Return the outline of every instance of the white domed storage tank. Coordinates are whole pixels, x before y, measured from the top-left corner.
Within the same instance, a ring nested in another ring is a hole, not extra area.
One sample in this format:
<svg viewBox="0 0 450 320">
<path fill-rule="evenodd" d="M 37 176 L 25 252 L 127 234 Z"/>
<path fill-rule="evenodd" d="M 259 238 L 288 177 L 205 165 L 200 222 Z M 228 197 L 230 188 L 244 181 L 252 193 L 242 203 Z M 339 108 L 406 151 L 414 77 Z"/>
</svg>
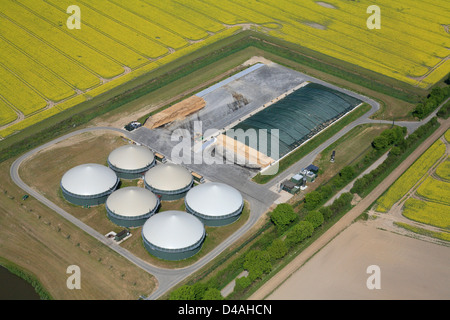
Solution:
<svg viewBox="0 0 450 320">
<path fill-rule="evenodd" d="M 86 205 L 97 205 L 105 203 L 107 198 L 117 187 L 120 180 L 119 179 L 114 171 L 104 165 L 88 163 L 77 166 L 67 171 L 63 176 L 60 184 L 64 198 L 73 204 L 85 206 Z"/>
<path fill-rule="evenodd" d="M 169 163 L 158 165 L 152 168 L 145 174 L 144 179 L 146 188 L 147 188 L 155 194 L 161 197 L 161 200 L 176 200 L 184 197 L 193 184 L 193 175 L 186 169 L 180 165 Z"/>
<path fill-rule="evenodd" d="M 203 223 L 196 217 L 186 212 L 180 211 L 172 210 L 158 213 L 150 217 L 143 226 L 142 231 L 142 236 L 145 247 L 149 253 L 159 258 L 167 260 L 182 260 L 190 257 L 194 255 L 201 249 L 206 233 Z"/>
<path fill-rule="evenodd" d="M 185 198 L 186 211 L 198 217 L 205 225 L 212 226 L 223 226 L 234 222 L 240 217 L 244 204 L 243 198 L 240 192 L 227 184 L 212 182 L 207 183 L 196 186 L 188 191 Z"/>
<path fill-rule="evenodd" d="M 115 190 L 107 199 L 105 205 L 108 217 L 112 222 L 120 226 L 127 227 L 138 227 L 143 225 L 148 218 L 155 214 L 158 209 L 160 202 L 158 198 L 149 190 L 138 187 L 126 187 L 126 188 Z"/>
<path fill-rule="evenodd" d="M 122 146 L 114 150 L 110 153 L 107 161 L 110 168 L 115 171 L 119 178 L 128 179 L 135 179 L 139 178 L 152 167 L 155 165 L 155 157 L 153 152 L 145 146 L 131 144 Z"/>
</svg>

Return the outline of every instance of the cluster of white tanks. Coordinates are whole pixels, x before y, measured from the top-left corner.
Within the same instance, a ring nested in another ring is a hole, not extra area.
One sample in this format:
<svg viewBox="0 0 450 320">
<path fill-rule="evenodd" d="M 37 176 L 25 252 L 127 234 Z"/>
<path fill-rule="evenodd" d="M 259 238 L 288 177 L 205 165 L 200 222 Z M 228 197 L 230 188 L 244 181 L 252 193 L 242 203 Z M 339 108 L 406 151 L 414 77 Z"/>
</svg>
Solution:
<svg viewBox="0 0 450 320">
<path fill-rule="evenodd" d="M 169 163 L 155 165 L 155 158 L 153 152 L 146 147 L 130 144 L 116 149 L 109 154 L 108 161 L 108 167 L 100 164 L 85 164 L 72 168 L 64 174 L 61 180 L 61 187 L 64 197 L 73 204 L 86 206 L 97 205 L 104 203 L 108 217 L 115 224 L 126 227 L 142 227 L 142 237 L 145 248 L 153 255 L 166 260 L 179 260 L 188 258 L 200 250 L 206 234 L 204 226 L 221 226 L 229 224 L 237 220 L 242 212 L 244 202 L 240 192 L 230 186 L 220 183 L 209 182 L 195 186 L 191 172 L 180 165 Z M 161 201 L 171 201 L 185 197 L 186 211 L 165 211 L 157 213 L 160 206 Z M 144 179 L 145 188 L 135 187 L 128 187 L 117 189 L 121 179 L 135 179 L 140 177 Z"/>
</svg>

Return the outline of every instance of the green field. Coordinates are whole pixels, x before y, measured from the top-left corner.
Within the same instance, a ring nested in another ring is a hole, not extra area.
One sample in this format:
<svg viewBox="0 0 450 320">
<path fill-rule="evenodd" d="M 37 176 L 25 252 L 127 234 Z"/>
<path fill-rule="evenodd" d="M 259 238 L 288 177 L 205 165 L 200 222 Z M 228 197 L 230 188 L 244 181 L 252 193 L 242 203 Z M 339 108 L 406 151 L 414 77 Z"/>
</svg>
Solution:
<svg viewBox="0 0 450 320">
<path fill-rule="evenodd" d="M 405 203 L 405 208 L 403 212 L 403 215 L 408 218 L 415 221 L 434 226 L 445 229 L 450 230 L 450 214 L 449 205 L 444 205 L 432 202 L 413 199 L 408 199 Z"/>
</svg>

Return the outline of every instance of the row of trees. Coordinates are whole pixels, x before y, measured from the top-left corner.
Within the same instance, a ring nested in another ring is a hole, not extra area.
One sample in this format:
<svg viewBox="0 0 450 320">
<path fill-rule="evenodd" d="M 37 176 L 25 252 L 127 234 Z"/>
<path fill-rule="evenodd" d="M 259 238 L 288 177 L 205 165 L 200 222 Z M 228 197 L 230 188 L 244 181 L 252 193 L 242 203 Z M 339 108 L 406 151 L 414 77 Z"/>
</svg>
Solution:
<svg viewBox="0 0 450 320">
<path fill-rule="evenodd" d="M 363 197 L 377 182 L 377 180 L 380 176 L 384 176 L 392 168 L 394 163 L 399 159 L 422 139 L 432 133 L 439 125 L 436 117 L 433 117 L 430 121 L 420 127 L 413 133 L 406 138 L 396 142 L 396 145 L 391 149 L 387 158 L 383 163 L 371 172 L 356 180 L 351 190 L 352 193 L 356 193 Z"/>
<path fill-rule="evenodd" d="M 173 291 L 171 293 L 169 297 L 170 300 L 222 300 L 223 298 L 220 291 L 218 289 L 210 287 L 204 283 L 198 282 L 192 285 L 184 285 Z"/>
<path fill-rule="evenodd" d="M 420 119 L 423 119 L 433 112 L 440 104 L 450 97 L 450 85 L 447 84 L 447 86 L 433 88 L 432 90 L 425 100 L 417 105 L 413 112 L 413 115 Z"/>
<path fill-rule="evenodd" d="M 398 144 L 402 143 L 403 140 L 407 132 L 407 131 L 406 127 L 392 127 L 392 128 L 384 130 L 382 133 L 373 140 L 372 145 L 375 150 L 381 150 L 383 151 L 392 146 L 398 145 Z"/>
<path fill-rule="evenodd" d="M 450 115 L 450 101 L 441 107 L 441 109 L 437 112 L 437 116 L 440 118 L 447 119 Z"/>
<path fill-rule="evenodd" d="M 271 271 L 275 263 L 287 255 L 289 251 L 293 249 L 300 243 L 313 235 L 314 230 L 318 228 L 323 224 L 324 220 L 322 213 L 318 211 L 312 211 L 305 215 L 303 219 L 299 220 L 299 215 L 295 213 L 293 208 L 290 204 L 282 203 L 277 206 L 270 214 L 271 221 L 275 225 L 277 237 L 271 241 L 269 245 L 265 248 L 251 249 L 245 256 L 243 268 L 249 272 L 247 276 L 236 279 L 235 292 L 243 291 L 255 281 L 260 279 Z"/>
<path fill-rule="evenodd" d="M 209 279 L 207 283 L 197 282 L 191 285 L 184 285 L 171 292 L 169 300 L 220 300 L 224 299 L 221 294 L 219 288 L 223 287 L 231 281 L 230 275 L 234 275 L 233 278 L 244 270 L 248 272 L 247 276 L 237 278 L 235 283 L 234 294 L 238 295 L 251 286 L 253 283 L 262 278 L 270 272 L 275 264 L 288 254 L 296 249 L 300 243 L 311 237 L 316 229 L 320 228 L 324 223 L 335 215 L 349 209 L 351 205 L 352 195 L 347 192 L 334 201 L 331 206 L 325 207 L 312 211 L 302 210 L 302 218 L 294 210 L 292 205 L 285 203 L 279 204 L 270 214 L 270 220 L 275 228 L 271 231 L 266 231 L 263 236 L 258 239 L 246 253 L 238 257 L 225 268 L 218 273 L 213 277 Z"/>
</svg>

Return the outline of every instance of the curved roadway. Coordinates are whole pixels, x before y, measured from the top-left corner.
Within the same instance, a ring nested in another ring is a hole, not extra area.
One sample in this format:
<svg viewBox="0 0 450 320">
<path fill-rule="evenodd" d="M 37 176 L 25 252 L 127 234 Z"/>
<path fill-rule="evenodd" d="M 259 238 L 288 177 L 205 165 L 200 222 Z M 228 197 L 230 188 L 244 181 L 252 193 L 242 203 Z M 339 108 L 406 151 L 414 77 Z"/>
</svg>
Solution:
<svg viewBox="0 0 450 320">
<path fill-rule="evenodd" d="M 135 256 L 130 252 L 98 232 L 61 208 L 25 183 L 21 178 L 19 174 L 19 169 L 22 163 L 29 158 L 48 147 L 71 137 L 87 132 L 99 130 L 108 130 L 122 133 L 123 135 L 128 136 L 128 132 L 121 129 L 106 127 L 91 127 L 72 132 L 40 146 L 24 154 L 14 161 L 10 168 L 10 174 L 13 181 L 28 194 L 36 199 L 58 214 L 78 227 L 131 262 L 154 276 L 158 282 L 158 287 L 147 299 L 156 299 L 178 283 L 194 272 L 198 270 L 213 259 L 230 245 L 238 239 L 254 225 L 262 213 L 266 212 L 266 208 L 253 199 L 247 199 L 252 210 L 250 217 L 244 226 L 243 226 L 232 235 L 197 262 L 187 267 L 175 270 L 162 268 L 154 266 L 143 260 Z"/>
<path fill-rule="evenodd" d="M 28 194 L 32 196 L 45 205 L 96 239 L 136 265 L 154 276 L 158 282 L 158 288 L 146 298 L 149 299 L 156 299 L 162 295 L 178 283 L 208 263 L 247 232 L 270 207 L 253 197 L 246 197 L 251 209 L 251 213 L 249 218 L 245 225 L 244 225 L 228 238 L 194 264 L 184 268 L 172 270 L 154 266 L 133 255 L 132 253 L 116 244 L 113 240 L 109 239 L 73 216 L 49 200 L 26 184 L 21 178 L 19 174 L 19 169 L 22 163 L 27 159 L 42 150 L 56 143 L 85 132 L 89 132 L 99 130 L 108 130 L 118 132 L 128 137 L 129 133 L 122 129 L 107 127 L 91 127 L 72 132 L 40 146 L 24 154 L 14 161 L 10 169 L 10 174 L 13 181 Z M 379 105 L 376 101 L 336 87 L 338 89 L 345 92 L 350 95 L 355 96 L 372 106 L 371 110 L 361 117 L 343 129 L 309 154 L 265 185 L 267 189 L 281 182 L 294 172 L 297 172 L 313 161 L 317 155 L 330 145 L 352 129 L 360 124 L 369 123 L 392 122 L 386 121 L 380 121 L 368 119 L 379 109 Z M 407 125 L 409 133 L 413 131 L 424 122 L 406 122 L 408 123 L 396 122 L 397 125 Z"/>
</svg>

